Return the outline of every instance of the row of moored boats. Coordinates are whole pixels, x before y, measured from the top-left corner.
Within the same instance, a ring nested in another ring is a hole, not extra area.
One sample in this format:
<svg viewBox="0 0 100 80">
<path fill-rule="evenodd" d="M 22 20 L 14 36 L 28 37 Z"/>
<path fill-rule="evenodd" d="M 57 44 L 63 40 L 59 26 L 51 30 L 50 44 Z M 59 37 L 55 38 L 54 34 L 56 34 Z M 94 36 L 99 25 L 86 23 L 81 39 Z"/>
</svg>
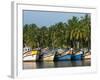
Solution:
<svg viewBox="0 0 100 80">
<path fill-rule="evenodd" d="M 90 50 L 86 51 L 82 50 L 83 49 L 74 50 L 73 48 L 65 49 L 51 49 L 45 48 L 43 49 L 36 49 L 23 53 L 23 61 L 61 61 L 74 60 L 78 60 L 91 59 L 91 51 Z"/>
</svg>

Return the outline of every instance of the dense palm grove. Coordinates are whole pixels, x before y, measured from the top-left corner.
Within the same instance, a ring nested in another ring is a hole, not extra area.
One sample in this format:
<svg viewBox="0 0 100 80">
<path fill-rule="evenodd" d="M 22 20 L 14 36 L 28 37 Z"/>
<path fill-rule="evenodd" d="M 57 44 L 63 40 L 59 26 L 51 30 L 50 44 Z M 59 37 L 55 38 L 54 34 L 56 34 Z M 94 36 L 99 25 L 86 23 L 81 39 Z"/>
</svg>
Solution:
<svg viewBox="0 0 100 80">
<path fill-rule="evenodd" d="M 36 48 L 40 47 L 43 48 L 47 47 L 52 48 L 67 48 L 71 47 L 76 48 L 90 48 L 91 44 L 91 28 L 90 15 L 86 14 L 88 15 L 86 15 L 83 17 L 78 18 L 74 16 L 72 17 L 74 18 L 72 18 L 67 21 L 65 22 L 67 23 L 60 22 L 50 26 L 45 27 L 47 26 L 38 27 L 36 24 L 25 24 L 23 28 L 23 44 L 24 44 L 23 46 L 27 45 L 28 46 L 32 48 Z"/>
</svg>

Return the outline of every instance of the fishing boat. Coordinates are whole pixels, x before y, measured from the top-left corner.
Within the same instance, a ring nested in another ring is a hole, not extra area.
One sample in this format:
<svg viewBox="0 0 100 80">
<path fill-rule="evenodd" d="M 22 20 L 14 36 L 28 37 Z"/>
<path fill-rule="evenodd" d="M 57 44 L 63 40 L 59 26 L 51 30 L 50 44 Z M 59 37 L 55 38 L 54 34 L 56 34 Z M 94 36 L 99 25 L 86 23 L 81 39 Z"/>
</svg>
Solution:
<svg viewBox="0 0 100 80">
<path fill-rule="evenodd" d="M 43 59 L 41 60 L 46 61 L 53 61 L 54 59 L 54 55 L 52 54 L 53 55 L 49 55 L 43 56 Z"/>
<path fill-rule="evenodd" d="M 72 57 L 71 52 L 69 49 L 67 52 L 59 53 L 61 54 L 57 53 L 56 53 L 54 61 L 55 60 L 56 61 L 60 61 L 71 60 L 71 55 Z"/>
<path fill-rule="evenodd" d="M 84 59 L 91 59 L 91 52 L 86 52 L 84 56 Z"/>
<path fill-rule="evenodd" d="M 35 55 L 33 56 L 25 56 L 23 59 L 23 61 L 36 61 L 37 56 Z"/>
<path fill-rule="evenodd" d="M 66 54 L 61 56 L 59 55 L 55 57 L 55 61 L 62 61 L 67 60 L 71 60 L 71 54 Z"/>
<path fill-rule="evenodd" d="M 48 50 L 45 50 L 47 51 L 42 52 L 42 60 L 45 61 L 53 61 L 54 60 L 55 52 L 56 51 L 50 50 L 52 51 Z"/>
<path fill-rule="evenodd" d="M 34 50 L 27 52 L 23 54 L 23 61 L 34 61 L 38 60 L 39 56 L 38 55 L 38 51 L 37 50 Z"/>
<path fill-rule="evenodd" d="M 84 56 L 84 59 L 91 59 L 91 55 L 86 55 L 88 56 Z"/>
<path fill-rule="evenodd" d="M 72 55 L 72 60 L 82 60 L 83 58 L 83 51 L 79 51 L 73 54 Z"/>
</svg>

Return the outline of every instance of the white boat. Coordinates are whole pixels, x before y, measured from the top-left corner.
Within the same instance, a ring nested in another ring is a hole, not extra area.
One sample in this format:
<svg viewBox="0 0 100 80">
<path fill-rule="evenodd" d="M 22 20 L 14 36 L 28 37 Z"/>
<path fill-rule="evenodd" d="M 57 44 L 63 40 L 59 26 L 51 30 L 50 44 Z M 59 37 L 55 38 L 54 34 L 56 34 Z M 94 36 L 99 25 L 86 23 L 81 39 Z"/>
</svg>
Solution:
<svg viewBox="0 0 100 80">
<path fill-rule="evenodd" d="M 91 59 L 91 55 L 87 55 L 83 57 L 86 59 Z"/>
<path fill-rule="evenodd" d="M 23 54 L 23 61 L 36 61 L 39 57 L 39 55 L 37 55 L 37 51 L 33 50 L 35 51 L 29 51 Z"/>
<path fill-rule="evenodd" d="M 87 52 L 84 56 L 84 59 L 91 59 L 91 52 Z"/>
<path fill-rule="evenodd" d="M 23 59 L 23 61 L 36 61 L 37 57 L 37 55 L 32 55 L 34 56 L 29 55 L 31 56 L 25 56 Z"/>
</svg>

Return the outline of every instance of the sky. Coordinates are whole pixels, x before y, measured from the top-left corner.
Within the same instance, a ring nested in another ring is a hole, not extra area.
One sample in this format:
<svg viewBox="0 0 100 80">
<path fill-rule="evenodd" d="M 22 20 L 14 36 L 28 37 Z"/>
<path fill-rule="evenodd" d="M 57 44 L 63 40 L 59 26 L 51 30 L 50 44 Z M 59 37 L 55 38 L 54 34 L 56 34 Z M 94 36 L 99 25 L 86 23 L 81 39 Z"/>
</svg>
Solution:
<svg viewBox="0 0 100 80">
<path fill-rule="evenodd" d="M 63 12 L 52 12 L 42 11 L 38 11 L 24 10 L 23 13 L 23 24 L 25 25 L 26 24 L 30 24 L 34 23 L 38 26 L 40 27 L 45 26 L 49 26 L 59 22 L 66 22 L 74 16 L 75 16 L 79 18 L 85 15 L 87 13 L 71 13 L 65 12 L 67 13 Z"/>
</svg>

